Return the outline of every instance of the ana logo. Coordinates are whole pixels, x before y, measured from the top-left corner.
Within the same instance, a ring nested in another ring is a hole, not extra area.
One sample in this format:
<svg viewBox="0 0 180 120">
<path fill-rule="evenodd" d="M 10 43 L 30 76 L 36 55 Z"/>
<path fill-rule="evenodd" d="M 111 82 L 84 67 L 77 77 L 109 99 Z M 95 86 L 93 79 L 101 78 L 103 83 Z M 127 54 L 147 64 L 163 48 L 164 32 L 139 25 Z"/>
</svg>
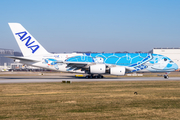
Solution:
<svg viewBox="0 0 180 120">
<path fill-rule="evenodd" d="M 32 51 L 32 53 L 34 53 L 39 49 L 39 45 L 33 45 L 35 44 L 32 44 L 36 42 L 31 40 L 31 36 L 28 36 L 26 31 L 17 33 L 14 34 L 19 36 L 21 41 L 24 42 L 22 41 L 26 41 L 25 46 L 26 44 L 26 47 L 31 49 Z"/>
</svg>

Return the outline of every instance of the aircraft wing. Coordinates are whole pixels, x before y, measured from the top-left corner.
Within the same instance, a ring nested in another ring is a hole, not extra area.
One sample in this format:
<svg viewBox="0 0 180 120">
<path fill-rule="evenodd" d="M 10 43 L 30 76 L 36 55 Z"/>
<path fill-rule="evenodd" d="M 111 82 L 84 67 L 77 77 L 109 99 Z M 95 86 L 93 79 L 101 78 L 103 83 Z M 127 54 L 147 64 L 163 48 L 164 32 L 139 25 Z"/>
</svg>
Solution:
<svg viewBox="0 0 180 120">
<path fill-rule="evenodd" d="M 67 68 L 69 68 L 69 70 L 76 70 L 81 69 L 82 72 L 84 69 L 88 69 L 91 64 L 92 66 L 92 63 L 88 62 L 64 62 L 67 64 Z"/>
<path fill-rule="evenodd" d="M 82 72 L 84 70 L 87 69 L 85 70 L 89 69 L 89 66 L 97 64 L 98 63 L 86 62 L 64 62 L 67 64 L 67 68 L 68 66 L 70 70 L 76 70 L 81 69 Z M 122 66 L 120 67 L 125 67 L 127 72 L 134 70 L 136 69 L 134 67 Z M 106 68 L 108 69 L 112 67 L 117 67 L 117 65 L 106 64 Z"/>
</svg>

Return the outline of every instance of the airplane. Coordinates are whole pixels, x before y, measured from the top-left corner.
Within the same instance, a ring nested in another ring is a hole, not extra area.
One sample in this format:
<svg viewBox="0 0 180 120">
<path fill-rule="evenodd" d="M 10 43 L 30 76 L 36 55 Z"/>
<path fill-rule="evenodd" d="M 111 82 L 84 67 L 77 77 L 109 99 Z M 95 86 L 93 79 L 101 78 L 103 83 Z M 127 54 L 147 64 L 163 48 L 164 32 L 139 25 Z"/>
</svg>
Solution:
<svg viewBox="0 0 180 120">
<path fill-rule="evenodd" d="M 53 54 L 48 52 L 20 23 L 8 23 L 17 42 L 23 55 L 23 57 L 14 56 L 10 56 L 8 57 L 14 59 L 16 63 L 17 62 L 32 66 L 43 68 L 50 70 L 52 70 L 64 72 L 73 72 L 87 74 L 85 78 L 103 78 L 103 74 L 107 74 L 119 76 L 123 76 L 128 73 L 141 72 L 158 72 L 169 73 L 164 75 L 164 78 L 169 78 L 168 74 L 173 71 L 174 71 L 179 68 L 178 67 L 176 63 L 175 63 L 169 58 L 165 56 L 157 54 L 147 53 L 73 53 L 65 54 L 67 53 Z"/>
</svg>

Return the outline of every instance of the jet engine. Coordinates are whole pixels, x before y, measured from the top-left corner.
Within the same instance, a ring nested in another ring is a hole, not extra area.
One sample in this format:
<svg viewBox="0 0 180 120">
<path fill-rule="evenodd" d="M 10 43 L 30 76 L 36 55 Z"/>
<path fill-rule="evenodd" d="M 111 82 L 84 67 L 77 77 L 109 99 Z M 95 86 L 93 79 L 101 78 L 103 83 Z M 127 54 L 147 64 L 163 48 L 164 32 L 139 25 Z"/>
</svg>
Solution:
<svg viewBox="0 0 180 120">
<path fill-rule="evenodd" d="M 20 63 L 21 60 L 15 59 L 14 60 L 15 63 Z"/>
<path fill-rule="evenodd" d="M 104 64 L 95 64 L 97 65 L 93 65 L 89 66 L 89 72 L 93 74 L 99 73 L 97 74 L 102 74 L 106 72 L 106 65 Z"/>
<path fill-rule="evenodd" d="M 110 74 L 114 75 L 118 75 L 121 76 L 125 75 L 125 69 L 126 71 L 125 67 L 114 67 L 110 68 Z"/>
</svg>

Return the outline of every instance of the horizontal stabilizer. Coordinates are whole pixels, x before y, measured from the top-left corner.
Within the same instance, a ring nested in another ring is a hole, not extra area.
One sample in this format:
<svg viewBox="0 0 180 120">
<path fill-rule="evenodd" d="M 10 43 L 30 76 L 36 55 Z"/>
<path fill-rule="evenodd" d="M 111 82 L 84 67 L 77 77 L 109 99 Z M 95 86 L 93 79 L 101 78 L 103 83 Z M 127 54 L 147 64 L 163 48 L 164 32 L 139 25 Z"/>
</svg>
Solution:
<svg viewBox="0 0 180 120">
<path fill-rule="evenodd" d="M 8 58 L 15 59 L 25 61 L 33 62 L 37 62 L 39 61 L 35 60 L 23 57 L 11 56 L 4 56 Z"/>
</svg>

